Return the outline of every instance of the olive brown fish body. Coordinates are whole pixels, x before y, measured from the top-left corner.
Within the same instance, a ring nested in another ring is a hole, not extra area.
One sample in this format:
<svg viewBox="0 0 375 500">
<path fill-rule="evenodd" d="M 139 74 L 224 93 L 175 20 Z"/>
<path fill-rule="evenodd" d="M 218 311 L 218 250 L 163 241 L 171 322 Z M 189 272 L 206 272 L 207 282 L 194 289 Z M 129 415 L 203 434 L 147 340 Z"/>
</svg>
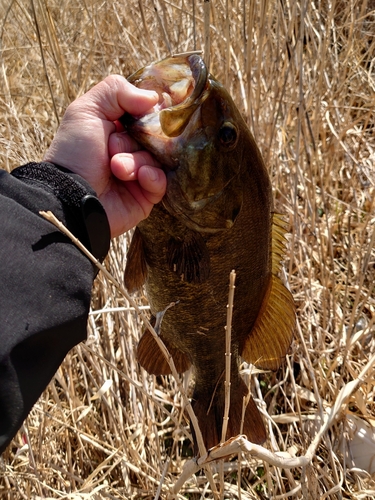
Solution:
<svg viewBox="0 0 375 500">
<path fill-rule="evenodd" d="M 154 116 L 141 117 L 135 120 L 125 119 L 128 132 L 153 153 L 165 167 L 168 182 L 166 196 L 137 227 L 129 252 L 125 274 L 125 285 L 132 291 L 144 283 L 153 314 L 163 310 L 171 303 L 179 301 L 176 306 L 167 310 L 162 321 L 161 336 L 181 373 L 193 364 L 195 375 L 195 388 L 192 402 L 206 446 L 211 447 L 220 442 L 224 407 L 225 333 L 229 275 L 233 269 L 236 273 L 235 297 L 232 326 L 231 361 L 231 402 L 227 438 L 243 432 L 252 442 L 261 443 L 266 439 L 264 424 L 251 397 L 242 420 L 243 399 L 249 392 L 239 373 L 241 358 L 267 368 L 277 369 L 289 346 L 294 328 L 294 305 L 290 295 L 276 275 L 283 250 L 284 229 L 281 219 L 273 217 L 271 183 L 260 153 L 248 128 L 225 88 L 206 72 L 200 56 L 186 56 L 177 60 L 172 58 L 140 70 L 131 81 L 139 86 L 160 89 L 161 101 L 167 101 Z M 149 373 L 159 374 L 169 373 L 169 367 L 150 332 L 146 331 L 138 345 L 138 360 Z M 178 104 L 170 103 L 165 83 L 159 79 L 173 64 L 178 71 L 178 84 L 173 83 L 175 73 L 171 69 L 171 84 L 180 91 Z M 274 323 L 281 323 L 285 315 L 285 323 L 272 329 Z M 155 83 L 152 79 L 157 71 L 159 80 Z"/>
</svg>

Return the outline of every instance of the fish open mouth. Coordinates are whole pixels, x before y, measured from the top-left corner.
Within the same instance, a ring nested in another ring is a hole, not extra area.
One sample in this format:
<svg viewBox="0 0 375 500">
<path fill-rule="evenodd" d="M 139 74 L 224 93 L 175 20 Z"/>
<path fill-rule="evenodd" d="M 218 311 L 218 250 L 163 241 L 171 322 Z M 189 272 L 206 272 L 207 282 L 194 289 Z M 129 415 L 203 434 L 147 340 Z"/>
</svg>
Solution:
<svg viewBox="0 0 375 500">
<path fill-rule="evenodd" d="M 183 131 L 200 102 L 200 98 L 207 85 L 208 79 L 208 70 L 202 58 L 197 53 L 188 53 L 174 56 L 157 63 L 151 64 L 131 75 L 127 80 L 138 88 L 156 91 L 159 96 L 159 101 L 154 107 L 143 115 L 134 117 L 126 113 L 120 120 L 125 128 L 133 127 L 137 122 L 137 129 L 147 130 L 149 135 L 156 136 L 164 136 L 171 138 L 179 136 Z"/>
</svg>

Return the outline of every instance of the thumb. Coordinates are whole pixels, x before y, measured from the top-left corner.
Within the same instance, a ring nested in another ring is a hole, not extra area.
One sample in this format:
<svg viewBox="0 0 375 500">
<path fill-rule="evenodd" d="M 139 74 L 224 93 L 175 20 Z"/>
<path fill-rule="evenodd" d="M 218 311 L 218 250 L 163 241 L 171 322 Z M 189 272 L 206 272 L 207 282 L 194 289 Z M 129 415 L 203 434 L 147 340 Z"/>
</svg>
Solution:
<svg viewBox="0 0 375 500">
<path fill-rule="evenodd" d="M 159 98 L 157 93 L 154 91 L 137 88 L 120 75 L 110 75 L 91 89 L 78 100 L 82 106 L 86 109 L 86 113 L 90 111 L 101 118 L 112 121 L 119 119 L 125 112 L 127 112 L 136 116 L 145 113 L 157 103 Z"/>
</svg>

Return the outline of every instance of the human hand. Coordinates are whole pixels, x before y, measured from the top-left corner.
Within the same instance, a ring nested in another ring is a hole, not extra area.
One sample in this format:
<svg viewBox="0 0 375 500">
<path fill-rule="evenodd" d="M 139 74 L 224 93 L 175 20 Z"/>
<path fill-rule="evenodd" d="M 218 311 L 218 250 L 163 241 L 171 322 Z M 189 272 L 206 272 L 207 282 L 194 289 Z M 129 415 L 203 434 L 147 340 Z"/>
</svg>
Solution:
<svg viewBox="0 0 375 500">
<path fill-rule="evenodd" d="M 140 149 L 138 143 L 123 131 L 117 120 L 126 112 L 135 115 L 143 114 L 158 102 L 158 96 L 156 92 L 136 88 L 121 76 L 113 75 L 108 77 L 75 101 L 69 105 L 54 139 L 43 160 L 55 163 L 68 169 L 84 178 L 96 192 L 108 216 L 112 237 L 120 235 L 148 216 L 153 206 L 162 199 L 166 188 L 166 177 L 159 164 L 150 153 Z"/>
</svg>

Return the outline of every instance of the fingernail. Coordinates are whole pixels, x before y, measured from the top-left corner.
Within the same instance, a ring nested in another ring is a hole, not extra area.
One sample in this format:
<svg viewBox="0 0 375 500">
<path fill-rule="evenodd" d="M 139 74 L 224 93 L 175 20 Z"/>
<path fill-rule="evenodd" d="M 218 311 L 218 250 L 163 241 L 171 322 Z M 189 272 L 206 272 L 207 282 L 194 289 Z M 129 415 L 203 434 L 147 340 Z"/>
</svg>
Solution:
<svg viewBox="0 0 375 500">
<path fill-rule="evenodd" d="M 137 87 L 137 91 L 144 95 L 145 96 L 149 97 L 153 97 L 155 99 L 159 99 L 159 95 L 156 91 L 148 89 L 144 89 Z"/>
<path fill-rule="evenodd" d="M 158 180 L 159 176 L 159 174 L 155 168 L 149 168 L 148 171 L 149 178 L 152 182 L 156 182 Z"/>
</svg>

